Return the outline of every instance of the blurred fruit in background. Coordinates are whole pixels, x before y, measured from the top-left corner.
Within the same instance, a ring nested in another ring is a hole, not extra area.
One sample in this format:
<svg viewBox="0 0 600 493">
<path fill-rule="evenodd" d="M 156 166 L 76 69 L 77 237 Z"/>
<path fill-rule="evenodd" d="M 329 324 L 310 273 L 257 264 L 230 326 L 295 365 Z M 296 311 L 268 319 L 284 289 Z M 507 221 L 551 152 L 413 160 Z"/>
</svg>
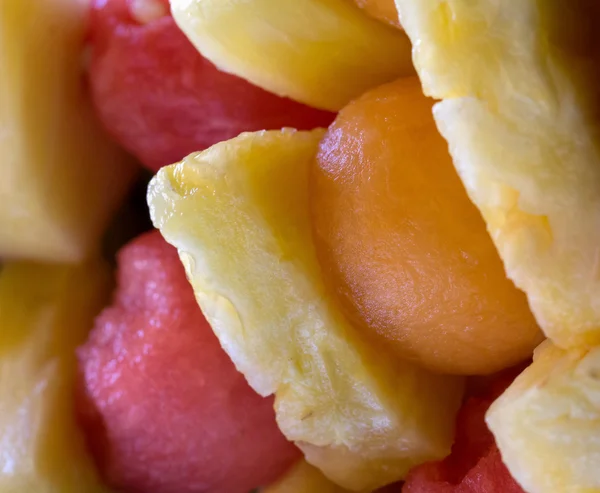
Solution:
<svg viewBox="0 0 600 493">
<path fill-rule="evenodd" d="M 395 0 L 354 0 L 357 5 L 370 15 L 379 20 L 387 23 L 397 28 L 401 28 L 397 8 L 396 10 Z"/>
<path fill-rule="evenodd" d="M 21 258 L 48 261 L 76 262 L 82 260 L 96 248 L 103 231 L 128 189 L 135 171 L 132 160 L 109 140 L 98 122 L 83 80 L 81 54 L 86 28 L 86 4 L 78 0 L 37 0 L 32 2 L 19 0 L 4 0 L 0 12 L 0 57 L 2 64 L 0 76 L 0 149 L 2 153 L 0 189 L 0 257 Z"/>
<path fill-rule="evenodd" d="M 96 315 L 108 298 L 110 283 L 109 269 L 102 262 L 89 262 L 79 266 L 55 266 L 27 263 L 7 263 L 0 270 L 0 422 L 0 491 L 7 492 L 63 493 L 107 493 L 108 489 L 102 485 L 92 459 L 86 450 L 84 438 L 76 424 L 73 392 L 77 368 L 75 348 L 84 341 Z"/>
<path fill-rule="evenodd" d="M 232 138 L 242 132 L 287 127 L 306 129 L 329 125 L 335 115 L 269 93 L 237 77 L 218 70 L 211 62 L 202 57 L 176 25 L 169 13 L 167 0 L 94 0 L 92 4 L 91 29 L 88 40 L 90 52 L 89 77 L 94 103 L 102 122 L 115 139 L 150 169 L 156 171 L 162 166 L 181 160 L 190 153 L 203 150 L 220 141 Z"/>
</svg>

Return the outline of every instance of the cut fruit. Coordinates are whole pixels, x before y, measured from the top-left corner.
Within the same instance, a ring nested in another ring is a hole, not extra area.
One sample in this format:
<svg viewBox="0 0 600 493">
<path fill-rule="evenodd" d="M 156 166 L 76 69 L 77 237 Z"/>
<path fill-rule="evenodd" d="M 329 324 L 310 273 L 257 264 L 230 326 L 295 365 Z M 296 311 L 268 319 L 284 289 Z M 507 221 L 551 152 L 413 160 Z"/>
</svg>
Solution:
<svg viewBox="0 0 600 493">
<path fill-rule="evenodd" d="M 300 451 L 284 438 L 276 424 L 272 398 L 263 398 L 252 390 L 221 347 L 196 302 L 175 248 L 165 242 L 157 230 L 137 238 L 122 249 L 118 256 L 118 286 L 113 303 L 96 318 L 94 329 L 87 341 L 78 351 L 81 380 L 79 405 L 80 413 L 102 472 L 108 484 L 123 492 L 182 493 L 246 493 L 254 488 L 274 481 L 300 457 Z"/>
<path fill-rule="evenodd" d="M 221 69 L 244 78 L 265 89 L 315 107 L 336 111 L 370 88 L 414 72 L 410 54 L 410 43 L 403 32 L 370 18 L 348 0 L 236 0 L 225 2 L 221 0 L 171 0 L 172 13 L 177 23 L 203 55 Z"/>
<path fill-rule="evenodd" d="M 395 5 L 395 0 L 353 0 L 357 5 L 370 15 L 375 18 L 396 27 L 400 27 L 398 12 Z"/>
<path fill-rule="evenodd" d="M 133 177 L 134 168 L 130 159 L 105 136 L 93 112 L 82 77 L 82 48 L 86 27 L 86 3 L 79 0 L 4 0 L 0 9 L 0 58 L 2 62 L 0 81 L 0 146 L 2 152 L 0 189 L 3 205 L 0 209 L 0 257 L 29 258 L 52 261 L 80 261 L 93 249 Z"/>
<path fill-rule="evenodd" d="M 204 149 L 220 141 L 232 138 L 244 131 L 281 128 L 289 126 L 300 129 L 309 129 L 329 125 L 334 118 L 334 114 L 312 108 L 267 92 L 238 77 L 220 71 L 210 62 L 202 57 L 177 26 L 168 12 L 168 2 L 164 0 L 95 0 L 92 5 L 90 41 L 91 46 L 90 85 L 96 107 L 104 125 L 119 142 L 149 168 L 155 171 L 161 167 L 182 159 L 190 153 Z"/>
<path fill-rule="evenodd" d="M 490 380 L 485 391 L 469 397 L 458 414 L 456 436 L 451 455 L 441 461 L 421 465 L 411 471 L 401 493 L 525 493 L 510 474 L 503 462 L 493 437 L 484 420 L 485 414 L 491 403 L 506 387 L 511 381 L 510 375 L 499 375 Z"/>
<path fill-rule="evenodd" d="M 600 443 L 598 439 L 600 435 L 600 349 L 562 351 L 549 342 L 545 342 L 536 351 L 533 364 L 523 372 L 500 398 L 491 406 L 486 418 L 502 454 L 503 459 L 512 474 L 528 493 L 592 493 L 600 491 Z"/>
<path fill-rule="evenodd" d="M 402 478 L 413 465 L 446 455 L 453 437 L 453 420 L 462 395 L 462 379 L 432 375 L 405 362 L 394 360 L 383 350 L 364 342 L 343 316 L 324 287 L 310 234 L 308 175 L 323 131 L 303 132 L 288 131 L 245 134 L 189 157 L 179 164 L 161 169 L 149 186 L 149 198 L 152 220 L 167 240 L 178 248 L 198 301 L 226 351 L 251 384 L 262 396 L 275 393 L 278 424 L 286 436 L 303 450 L 308 461 L 322 470 L 328 477 L 345 488 L 358 491 L 369 490 Z"/>
<path fill-rule="evenodd" d="M 274 483 L 260 492 L 263 493 L 346 493 L 347 491 L 333 483 L 328 479 L 316 468 L 305 461 L 301 460 L 287 472 L 284 476 Z"/>
<path fill-rule="evenodd" d="M 500 259 L 478 210 L 470 201 L 453 167 L 446 143 L 437 130 L 431 111 L 433 101 L 423 95 L 417 77 L 409 77 L 381 86 L 368 92 L 342 110 L 321 141 L 311 176 L 311 205 L 317 251 L 326 278 L 361 331 L 376 336 L 400 356 L 434 371 L 452 374 L 490 374 L 529 358 L 543 337 L 529 309 L 525 295 L 507 279 Z"/>
<path fill-rule="evenodd" d="M 105 302 L 110 288 L 109 270 L 104 264 L 94 263 L 79 267 L 47 266 L 33 264 L 9 263 L 0 271 L 0 317 L 2 324 L 0 335 L 0 490 L 5 492 L 66 493 L 97 493 L 109 491 L 101 484 L 91 457 L 87 453 L 83 436 L 76 424 L 73 393 L 76 371 L 75 347 L 84 340 L 96 314 Z"/>
<path fill-rule="evenodd" d="M 528 295 L 530 305 L 542 329 L 561 347 L 600 344 L 600 174 L 598 89 L 600 85 L 597 71 L 600 42 L 597 32 L 600 15 L 600 3 L 592 1 L 560 2 L 541 2 L 537 0 L 396 0 L 402 24 L 414 43 L 414 57 L 426 94 L 444 100 L 435 107 L 435 114 L 440 131 L 449 142 L 455 165 L 472 199 L 481 211 L 511 279 Z"/>
</svg>

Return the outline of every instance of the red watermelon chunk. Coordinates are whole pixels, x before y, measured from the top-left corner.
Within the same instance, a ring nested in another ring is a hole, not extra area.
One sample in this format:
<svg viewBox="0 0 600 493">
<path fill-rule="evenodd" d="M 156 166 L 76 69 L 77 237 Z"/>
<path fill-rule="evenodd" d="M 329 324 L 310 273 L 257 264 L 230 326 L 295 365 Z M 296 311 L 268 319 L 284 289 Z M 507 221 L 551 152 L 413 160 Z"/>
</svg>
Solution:
<svg viewBox="0 0 600 493">
<path fill-rule="evenodd" d="M 493 436 L 484 421 L 485 414 L 491 404 L 503 391 L 515 376 L 514 372 L 508 372 L 486 385 L 487 391 L 478 391 L 465 402 L 458 415 L 456 437 L 450 456 L 441 461 L 424 464 L 410 471 L 401 493 L 525 493 L 513 478 L 503 462 Z"/>
<path fill-rule="evenodd" d="M 262 398 L 251 389 L 225 353 L 199 309 L 175 249 L 166 243 L 157 231 L 141 236 L 122 249 L 118 256 L 118 286 L 113 303 L 99 315 L 88 341 L 78 352 L 80 371 L 80 414 L 101 469 L 109 484 L 126 492 L 155 493 L 246 493 L 255 487 L 270 483 L 300 457 L 298 449 L 284 438 L 276 425 L 272 399 Z"/>
<path fill-rule="evenodd" d="M 152 171 L 180 160 L 190 153 L 202 150 L 220 141 L 232 138 L 242 132 L 287 127 L 306 129 L 329 125 L 335 116 L 331 113 L 311 108 L 297 102 L 271 94 L 237 77 L 220 71 L 200 55 L 176 25 L 169 13 L 167 0 L 93 0 L 89 41 L 91 45 L 91 61 L 89 77 L 94 103 L 104 125 L 114 138 Z"/>
</svg>

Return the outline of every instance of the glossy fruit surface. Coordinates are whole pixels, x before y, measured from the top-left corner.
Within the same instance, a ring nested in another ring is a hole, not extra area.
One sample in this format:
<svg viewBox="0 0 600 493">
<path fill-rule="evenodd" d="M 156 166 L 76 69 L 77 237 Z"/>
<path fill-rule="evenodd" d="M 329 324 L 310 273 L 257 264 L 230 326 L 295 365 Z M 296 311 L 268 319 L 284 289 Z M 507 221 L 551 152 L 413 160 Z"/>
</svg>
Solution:
<svg viewBox="0 0 600 493">
<path fill-rule="evenodd" d="M 176 251 L 155 231 L 139 237 L 122 249 L 118 257 L 118 287 L 113 303 L 100 314 L 87 342 L 78 352 L 81 376 L 80 411 L 100 466 L 109 484 L 125 491 L 163 493 L 246 493 L 253 488 L 271 483 L 301 456 L 297 448 L 284 438 L 276 425 L 272 398 L 262 398 L 251 389 L 221 347 L 197 305 Z"/>
<path fill-rule="evenodd" d="M 342 300 L 351 316 L 366 333 L 374 334 L 399 355 L 435 371 L 460 374 L 480 374 L 493 373 L 530 357 L 542 337 L 523 295 L 506 277 L 502 264 L 478 210 L 470 201 L 453 167 L 446 143 L 437 131 L 431 112 L 433 101 L 423 96 L 417 78 L 407 78 L 374 89 L 343 109 L 321 142 L 311 177 L 311 207 L 318 255 L 329 283 Z"/>
<path fill-rule="evenodd" d="M 151 183 L 148 194 L 152 220 L 168 241 L 178 248 L 197 299 L 224 348 L 255 389 L 263 395 L 275 393 L 277 421 L 284 434 L 303 450 L 307 459 L 333 481 L 350 490 L 371 490 L 402 478 L 413 465 L 448 454 L 453 434 L 454 414 L 461 398 L 462 382 L 461 378 L 437 376 L 395 358 L 363 339 L 347 321 L 326 289 L 316 257 L 310 231 L 308 176 L 323 131 L 299 132 L 289 131 L 244 134 L 159 171 Z"/>
<path fill-rule="evenodd" d="M 224 71 L 238 75 L 263 88 L 281 96 L 285 96 L 315 107 L 336 111 L 367 90 L 383 83 L 414 73 L 408 39 L 403 32 L 374 20 L 348 0 L 229 0 L 171 0 L 173 15 L 178 24 L 203 55 Z"/>
<path fill-rule="evenodd" d="M 91 62 L 89 69 L 90 83 L 95 105 L 104 125 L 117 140 L 151 170 L 180 160 L 192 152 L 200 151 L 222 140 L 230 139 L 245 131 L 290 127 L 308 129 L 327 125 L 333 120 L 333 115 L 269 93 L 235 76 L 220 71 L 210 62 L 201 56 L 176 25 L 168 11 L 168 2 L 161 0 L 139 0 L 135 2 L 124 0 L 95 0 L 92 5 L 90 38 Z"/>
<path fill-rule="evenodd" d="M 600 39 L 597 35 L 597 21 L 600 16 L 600 3 L 588 0 L 569 2 L 454 0 L 442 3 L 438 0 L 396 0 L 403 26 L 413 41 L 415 60 L 426 94 L 443 101 L 436 106 L 435 114 L 439 129 L 448 142 L 456 167 L 471 198 L 481 212 L 510 277 L 527 295 L 533 312 L 542 330 L 561 347 L 593 346 L 600 344 L 600 158 L 598 151 L 600 120 Z"/>
<path fill-rule="evenodd" d="M 81 66 L 83 42 L 87 25 L 86 4 L 79 0 L 3 0 L 0 10 L 0 123 L 0 200 L 0 258 L 17 258 L 56 262 L 79 262 L 91 255 L 110 219 L 126 192 L 135 172 L 132 160 L 107 137 L 94 113 Z"/>
</svg>

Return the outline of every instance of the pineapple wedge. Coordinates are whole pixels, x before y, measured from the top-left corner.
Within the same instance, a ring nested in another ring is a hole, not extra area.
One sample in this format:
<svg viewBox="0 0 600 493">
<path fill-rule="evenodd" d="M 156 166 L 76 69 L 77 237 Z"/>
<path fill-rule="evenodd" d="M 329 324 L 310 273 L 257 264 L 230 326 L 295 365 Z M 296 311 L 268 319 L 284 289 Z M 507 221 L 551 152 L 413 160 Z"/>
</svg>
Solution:
<svg viewBox="0 0 600 493">
<path fill-rule="evenodd" d="M 600 3 L 589 0 L 572 2 L 526 0 L 396 0 L 402 24 L 413 42 L 415 63 L 426 94 L 444 101 L 437 104 L 434 111 L 439 130 L 448 141 L 455 165 L 472 200 L 480 209 L 510 277 L 528 296 L 531 308 L 544 332 L 561 347 L 592 346 L 600 343 L 600 165 L 598 111 L 598 72 L 593 70 L 599 59 Z"/>
<path fill-rule="evenodd" d="M 491 407 L 487 415 L 487 423 L 494 434 L 504 460 L 512 474 L 528 493 L 600 493 L 600 355 L 600 349 L 564 351 L 547 342 L 536 350 L 534 362 Z"/>
<path fill-rule="evenodd" d="M 325 290 L 311 237 L 309 213 L 308 174 L 323 131 L 299 132 L 288 130 L 245 134 L 189 157 L 178 164 L 161 169 L 150 184 L 148 196 L 152 219 L 168 242 L 177 247 L 200 306 L 232 360 L 257 392 L 265 396 L 275 393 L 277 421 L 284 434 L 304 451 L 306 458 L 334 482 L 352 491 L 368 491 L 399 479 L 415 464 L 447 455 L 452 441 L 454 417 L 461 400 L 462 379 L 433 375 L 410 364 L 396 360 L 365 342 L 350 326 Z"/>
<path fill-rule="evenodd" d="M 82 260 L 96 244 L 108 220 L 126 191 L 134 172 L 132 161 L 108 139 L 97 122 L 84 85 L 82 65 L 82 53 L 86 24 L 87 2 L 80 0 L 1 0 L 0 5 L 0 110 L 0 196 L 3 204 L 0 210 L 0 257 L 25 258 L 50 261 L 76 262 Z"/>
<path fill-rule="evenodd" d="M 76 370 L 75 348 L 84 340 L 87 332 L 92 326 L 94 317 L 107 297 L 110 285 L 109 270 L 102 264 L 96 263 L 83 266 L 49 266 L 21 263 L 8 263 L 0 273 L 0 319 L 2 327 L 0 334 L 0 491 L 20 493 L 99 493 L 108 491 L 100 482 L 75 421 L 74 408 L 74 385 Z"/>
<path fill-rule="evenodd" d="M 316 468 L 312 466 L 302 459 L 294 466 L 281 478 L 273 484 L 266 488 L 261 490 L 261 493 L 349 493 L 345 490 L 330 481 Z"/>
<path fill-rule="evenodd" d="M 349 0 L 177 0 L 170 0 L 171 8 L 176 22 L 202 54 L 222 70 L 238 75 L 263 88 L 281 96 L 285 96 L 315 107 L 336 111 L 370 88 L 414 72 L 410 56 L 410 42 L 403 32 L 372 19 Z"/>
</svg>

